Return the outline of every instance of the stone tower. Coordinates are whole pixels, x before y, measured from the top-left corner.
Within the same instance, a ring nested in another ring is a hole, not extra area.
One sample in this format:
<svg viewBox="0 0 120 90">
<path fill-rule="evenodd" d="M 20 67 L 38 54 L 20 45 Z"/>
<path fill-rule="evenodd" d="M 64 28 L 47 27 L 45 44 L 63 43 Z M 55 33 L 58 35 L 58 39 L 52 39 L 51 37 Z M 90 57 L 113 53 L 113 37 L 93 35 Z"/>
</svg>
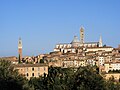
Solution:
<svg viewBox="0 0 120 90">
<path fill-rule="evenodd" d="M 20 60 L 22 60 L 22 42 L 21 38 L 19 38 L 18 45 L 18 52 Z"/>
<path fill-rule="evenodd" d="M 83 45 L 84 41 L 84 28 L 82 26 L 80 29 L 80 43 L 82 43 Z"/>
<path fill-rule="evenodd" d="M 99 47 L 102 47 L 103 46 L 102 41 L 102 37 L 100 35 L 99 43 Z"/>
</svg>

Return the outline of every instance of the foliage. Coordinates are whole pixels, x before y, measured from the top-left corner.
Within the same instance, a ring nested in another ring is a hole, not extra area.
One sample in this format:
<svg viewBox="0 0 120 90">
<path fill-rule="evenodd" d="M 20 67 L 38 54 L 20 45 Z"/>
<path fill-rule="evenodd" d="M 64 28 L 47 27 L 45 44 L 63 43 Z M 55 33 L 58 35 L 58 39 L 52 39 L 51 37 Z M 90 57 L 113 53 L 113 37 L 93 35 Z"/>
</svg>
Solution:
<svg viewBox="0 0 120 90">
<path fill-rule="evenodd" d="M 34 87 L 34 89 L 47 90 L 58 90 L 56 89 L 61 90 L 67 90 L 69 88 L 68 85 L 68 81 L 70 81 L 72 76 L 74 73 L 73 69 L 72 68 L 68 68 L 67 70 L 67 68 L 63 69 L 59 67 L 57 68 L 53 67 L 49 67 L 49 74 L 48 75 L 44 74 L 44 77 L 35 78 L 31 78 L 29 82 L 29 85 L 32 87 Z"/>
<path fill-rule="evenodd" d="M 17 70 L 15 70 L 10 61 L 0 60 L 0 90 L 11 90 L 9 89 L 13 90 L 17 90 L 15 89 L 20 90 L 28 90 L 28 88 L 27 83 L 28 85 L 27 81 L 22 75 L 18 74 Z"/>
<path fill-rule="evenodd" d="M 103 79 L 103 78 L 98 72 L 98 68 L 96 67 L 92 67 L 89 66 L 85 67 L 79 67 L 78 69 L 72 68 L 67 68 L 53 67 L 49 67 L 49 74 L 46 76 L 45 74 L 44 77 L 35 78 L 31 78 L 29 82 L 29 85 L 35 89 L 44 90 L 119 90 L 120 86 L 120 84 L 119 83 L 115 83 L 114 79 L 111 79 L 107 81 Z"/>
<path fill-rule="evenodd" d="M 120 90 L 120 83 L 119 82 L 115 82 L 117 81 L 113 78 L 115 77 L 111 77 L 110 79 L 106 81 L 106 90 Z"/>
<path fill-rule="evenodd" d="M 47 77 L 44 76 L 44 78 L 41 77 L 38 79 L 35 78 L 35 79 L 32 78 L 29 83 L 31 85 L 33 85 L 33 81 L 34 83 L 34 88 L 37 89 L 43 90 L 47 89 L 52 90 L 79 90 L 79 89 L 81 90 L 85 89 L 86 90 L 92 90 L 90 89 L 97 90 L 104 90 L 104 81 L 102 77 L 97 73 L 96 69 L 94 69 L 87 67 L 80 67 L 75 73 L 75 69 L 73 68 L 60 68 L 50 67 L 49 69 L 49 73 Z M 43 88 L 42 89 L 38 86 L 41 85 Z M 103 89 L 100 89 L 101 88 Z"/>
<path fill-rule="evenodd" d="M 19 53 L 18 62 L 19 63 L 21 63 L 20 55 Z"/>
<path fill-rule="evenodd" d="M 45 75 L 38 77 L 40 78 L 34 78 L 36 77 L 29 79 L 31 80 L 26 80 L 26 78 L 18 73 L 18 71 L 14 69 L 14 68 L 10 62 L 9 61 L 1 60 L 0 63 L 0 90 L 10 90 L 8 89 L 15 90 L 120 90 L 120 83 L 115 81 L 113 77 L 108 80 L 104 80 L 104 78 L 100 75 L 99 74 L 98 67 L 94 66 L 95 67 L 89 66 L 85 67 L 73 68 L 69 68 L 53 67 L 49 67 L 49 71 L 48 75 L 44 74 Z"/>
<path fill-rule="evenodd" d="M 40 59 L 40 63 L 44 63 L 44 59 Z"/>
<path fill-rule="evenodd" d="M 91 66 L 87 67 L 80 67 L 77 71 L 74 76 L 73 85 L 72 89 L 70 90 L 105 90 L 105 87 L 104 84 L 105 86 L 104 82 L 105 84 L 103 77 L 99 75 L 97 71 L 96 72 L 96 68 L 90 67 Z"/>
</svg>

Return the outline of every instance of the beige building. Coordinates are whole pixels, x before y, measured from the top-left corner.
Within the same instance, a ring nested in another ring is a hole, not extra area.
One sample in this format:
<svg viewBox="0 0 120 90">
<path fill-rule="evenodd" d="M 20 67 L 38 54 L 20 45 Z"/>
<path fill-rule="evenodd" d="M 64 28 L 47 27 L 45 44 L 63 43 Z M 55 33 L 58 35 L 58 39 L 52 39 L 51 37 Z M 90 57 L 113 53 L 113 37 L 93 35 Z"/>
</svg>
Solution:
<svg viewBox="0 0 120 90">
<path fill-rule="evenodd" d="M 109 74 L 105 74 L 105 79 L 109 80 L 110 78 L 114 78 L 115 80 L 119 80 L 120 78 L 120 73 L 107 73 Z"/>
<path fill-rule="evenodd" d="M 46 64 L 18 64 L 14 66 L 16 70 L 17 68 L 19 73 L 24 75 L 27 79 L 30 79 L 32 77 L 38 77 L 44 75 L 44 73 L 48 74 L 48 65 Z"/>
<path fill-rule="evenodd" d="M 110 52 L 111 51 L 112 53 L 113 47 L 88 47 L 86 50 L 86 52 L 95 51 L 95 52 L 100 51 Z"/>
<path fill-rule="evenodd" d="M 86 66 L 86 61 L 84 60 L 63 60 L 62 63 L 62 67 L 64 68 L 73 67 L 77 67 L 77 68 L 81 66 L 82 67 Z"/>
<path fill-rule="evenodd" d="M 108 74 L 109 70 L 120 70 L 120 44 L 118 48 L 114 48 L 110 46 L 103 45 L 102 40 L 102 39 L 101 35 L 99 41 L 95 42 L 85 42 L 84 39 L 85 35 L 84 33 L 84 29 L 85 28 L 81 27 L 80 32 L 80 39 L 76 36 L 74 36 L 74 39 L 69 43 L 62 43 L 56 44 L 55 49 L 54 47 L 54 51 L 49 54 L 44 56 L 43 59 L 46 60 L 47 63 L 49 63 L 49 66 L 62 67 L 66 68 L 69 67 L 76 67 L 90 65 L 92 66 L 97 65 L 99 67 L 100 67 L 101 71 L 106 72 L 107 72 Z"/>
<path fill-rule="evenodd" d="M 104 56 L 100 56 L 99 55 L 98 60 L 99 65 L 103 66 L 105 62 L 105 60 Z"/>
</svg>

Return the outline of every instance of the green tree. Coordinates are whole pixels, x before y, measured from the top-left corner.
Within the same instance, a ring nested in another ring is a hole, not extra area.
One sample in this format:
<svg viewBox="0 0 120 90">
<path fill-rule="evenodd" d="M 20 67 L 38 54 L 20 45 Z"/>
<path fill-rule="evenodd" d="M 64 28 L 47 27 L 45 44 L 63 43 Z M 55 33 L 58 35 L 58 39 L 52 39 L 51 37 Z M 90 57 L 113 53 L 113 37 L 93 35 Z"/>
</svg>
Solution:
<svg viewBox="0 0 120 90">
<path fill-rule="evenodd" d="M 62 90 L 68 90 L 69 88 L 69 82 L 72 81 L 72 78 L 74 74 L 74 68 L 68 68 L 54 67 L 50 67 L 49 69 L 49 73 L 47 79 L 48 77 L 48 83 L 49 81 L 48 85 L 50 89 L 51 87 L 51 90 L 57 90 L 55 89 Z"/>
<path fill-rule="evenodd" d="M 120 90 L 120 83 L 115 80 L 113 76 L 110 78 L 108 79 L 110 80 L 106 80 L 106 90 Z"/>
<path fill-rule="evenodd" d="M 18 62 L 19 63 L 21 63 L 20 55 L 19 53 Z"/>
<path fill-rule="evenodd" d="M 44 63 L 44 59 L 40 59 L 40 63 Z"/>
<path fill-rule="evenodd" d="M 48 81 L 46 75 L 43 76 L 45 77 L 40 76 L 39 78 L 35 78 L 35 77 L 30 78 L 29 83 L 30 88 L 32 88 L 34 90 L 48 90 L 47 81 Z"/>
<path fill-rule="evenodd" d="M 115 80 L 113 79 L 107 80 L 109 81 L 104 80 L 102 76 L 99 73 L 98 67 L 94 66 L 94 67 L 89 66 L 85 67 L 79 67 L 78 69 L 72 68 L 68 68 L 52 67 L 53 66 L 49 67 L 49 70 L 48 75 L 44 74 L 43 78 L 42 76 L 38 78 L 31 78 L 29 82 L 29 86 L 35 90 L 64 90 L 120 90 L 119 87 L 120 89 L 120 83 L 115 83 Z"/>
<path fill-rule="evenodd" d="M 10 61 L 2 60 L 0 62 L 0 90 L 11 90 L 9 89 L 14 90 L 29 90 L 27 83 L 27 82 L 26 78 L 19 74 L 18 75 L 18 71 L 14 69 L 14 68 Z"/>
<path fill-rule="evenodd" d="M 73 90 L 105 90 L 105 82 L 102 76 L 100 76 L 96 70 L 97 69 L 89 66 L 85 67 L 80 67 L 77 71 L 74 76 L 73 85 L 74 86 L 70 89 Z"/>
<path fill-rule="evenodd" d="M 38 78 L 31 78 L 29 82 L 30 87 L 32 88 L 32 87 L 36 90 L 36 89 L 43 90 L 68 90 L 69 86 L 68 88 L 68 81 L 73 79 L 71 79 L 71 78 L 74 73 L 73 69 L 72 68 L 68 68 L 68 70 L 66 67 L 66 69 L 58 67 L 49 67 L 49 71 L 48 75 L 44 74 L 43 78 L 42 76 Z"/>
</svg>

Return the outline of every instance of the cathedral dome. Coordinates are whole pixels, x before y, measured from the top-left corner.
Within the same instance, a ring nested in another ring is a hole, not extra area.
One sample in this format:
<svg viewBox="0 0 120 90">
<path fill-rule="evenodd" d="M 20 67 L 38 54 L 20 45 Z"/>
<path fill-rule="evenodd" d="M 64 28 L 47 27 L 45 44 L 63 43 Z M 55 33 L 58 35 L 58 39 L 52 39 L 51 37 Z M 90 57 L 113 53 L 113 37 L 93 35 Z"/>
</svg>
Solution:
<svg viewBox="0 0 120 90">
<path fill-rule="evenodd" d="M 80 43 L 80 42 L 77 36 L 74 36 L 74 38 L 72 42 L 71 43 L 73 47 L 78 47 Z"/>
<path fill-rule="evenodd" d="M 72 42 L 73 43 L 80 42 L 77 36 L 74 36 L 74 38 Z"/>
</svg>

